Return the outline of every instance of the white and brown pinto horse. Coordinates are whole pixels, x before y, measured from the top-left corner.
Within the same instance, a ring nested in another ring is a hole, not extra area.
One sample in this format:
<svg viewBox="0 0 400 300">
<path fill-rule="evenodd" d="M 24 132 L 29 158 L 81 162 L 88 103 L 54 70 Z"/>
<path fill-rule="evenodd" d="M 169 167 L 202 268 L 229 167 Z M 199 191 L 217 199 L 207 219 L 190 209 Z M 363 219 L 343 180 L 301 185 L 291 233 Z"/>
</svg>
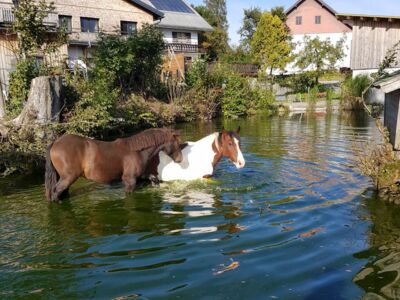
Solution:
<svg viewBox="0 0 400 300">
<path fill-rule="evenodd" d="M 215 167 L 222 157 L 226 157 L 231 160 L 238 169 L 245 167 L 245 161 L 240 148 L 240 127 L 234 132 L 223 129 L 222 132 L 216 132 L 196 142 L 188 142 L 182 145 L 182 150 L 183 160 L 179 163 L 175 162 L 167 155 L 162 150 L 149 164 L 149 168 L 147 174 L 152 181 L 194 180 L 211 177 Z"/>
</svg>

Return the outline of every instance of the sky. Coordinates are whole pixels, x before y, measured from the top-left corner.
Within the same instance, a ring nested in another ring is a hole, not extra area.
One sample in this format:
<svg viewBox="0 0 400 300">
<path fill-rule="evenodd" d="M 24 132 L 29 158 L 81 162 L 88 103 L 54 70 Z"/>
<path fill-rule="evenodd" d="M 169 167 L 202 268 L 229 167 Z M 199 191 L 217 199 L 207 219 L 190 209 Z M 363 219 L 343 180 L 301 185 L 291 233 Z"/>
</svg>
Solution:
<svg viewBox="0 0 400 300">
<path fill-rule="evenodd" d="M 349 13 L 366 14 L 400 16 L 400 0 L 326 0 L 324 1 L 339 13 Z M 296 0 L 226 0 L 227 4 L 228 14 L 229 29 L 230 45 L 237 45 L 239 42 L 239 36 L 237 33 L 241 25 L 243 17 L 243 9 L 253 7 L 259 7 L 264 10 L 268 10 L 276 6 L 283 6 L 287 8 L 294 4 Z M 188 0 L 189 3 L 196 5 L 203 4 L 203 0 Z"/>
</svg>

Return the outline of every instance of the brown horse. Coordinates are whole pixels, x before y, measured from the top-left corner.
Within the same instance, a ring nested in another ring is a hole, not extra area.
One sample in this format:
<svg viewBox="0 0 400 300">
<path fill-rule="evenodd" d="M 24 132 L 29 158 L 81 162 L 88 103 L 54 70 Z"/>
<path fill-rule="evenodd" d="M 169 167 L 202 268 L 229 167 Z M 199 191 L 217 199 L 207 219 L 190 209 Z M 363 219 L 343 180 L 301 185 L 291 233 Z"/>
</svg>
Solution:
<svg viewBox="0 0 400 300">
<path fill-rule="evenodd" d="M 121 138 L 111 142 L 98 141 L 83 137 L 74 135 L 65 135 L 56 140 L 48 149 L 46 159 L 46 169 L 45 180 L 46 196 L 49 201 L 55 201 L 68 192 L 68 188 L 81 176 L 100 183 L 109 183 L 120 180 L 124 183 L 126 192 L 130 192 L 134 190 L 137 178 L 143 174 L 149 160 L 156 155 L 162 150 L 167 154 L 176 162 L 182 161 L 182 153 L 180 147 L 179 135 L 176 131 L 169 129 L 164 128 L 160 129 L 149 129 L 128 138 Z M 57 183 L 57 175 L 60 177 Z"/>
</svg>

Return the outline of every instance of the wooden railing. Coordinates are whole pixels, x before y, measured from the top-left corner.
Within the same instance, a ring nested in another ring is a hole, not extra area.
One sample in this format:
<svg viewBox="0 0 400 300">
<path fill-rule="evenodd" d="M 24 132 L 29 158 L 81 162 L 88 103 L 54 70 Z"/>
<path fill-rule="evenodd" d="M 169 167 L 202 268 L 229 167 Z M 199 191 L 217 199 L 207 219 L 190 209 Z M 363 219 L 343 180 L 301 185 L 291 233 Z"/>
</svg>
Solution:
<svg viewBox="0 0 400 300">
<path fill-rule="evenodd" d="M 12 6 L 10 5 L 1 4 L 0 9 L 0 24 L 10 24 L 14 22 L 15 18 L 13 12 Z M 45 25 L 52 26 L 58 26 L 58 14 L 56 13 L 51 12 L 43 20 Z"/>
<path fill-rule="evenodd" d="M 175 51 L 174 52 L 195 53 L 203 53 L 204 51 L 204 49 L 203 49 L 197 45 L 193 44 L 179 43 L 169 43 L 165 46 L 168 47 L 173 47 L 171 48 Z"/>
</svg>

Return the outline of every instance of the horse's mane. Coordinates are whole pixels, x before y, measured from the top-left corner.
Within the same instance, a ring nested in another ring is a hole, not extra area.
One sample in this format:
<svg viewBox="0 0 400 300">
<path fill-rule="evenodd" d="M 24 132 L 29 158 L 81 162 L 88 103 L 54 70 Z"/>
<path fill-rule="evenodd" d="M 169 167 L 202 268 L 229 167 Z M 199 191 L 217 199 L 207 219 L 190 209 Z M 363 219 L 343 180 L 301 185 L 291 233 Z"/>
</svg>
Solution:
<svg viewBox="0 0 400 300">
<path fill-rule="evenodd" d="M 157 146 L 173 141 L 174 137 L 179 135 L 179 133 L 173 129 L 163 128 L 151 128 L 153 129 L 148 129 L 144 131 L 130 137 L 122 139 L 129 146 L 131 150 L 135 151 L 139 151 L 155 146 Z"/>
</svg>

